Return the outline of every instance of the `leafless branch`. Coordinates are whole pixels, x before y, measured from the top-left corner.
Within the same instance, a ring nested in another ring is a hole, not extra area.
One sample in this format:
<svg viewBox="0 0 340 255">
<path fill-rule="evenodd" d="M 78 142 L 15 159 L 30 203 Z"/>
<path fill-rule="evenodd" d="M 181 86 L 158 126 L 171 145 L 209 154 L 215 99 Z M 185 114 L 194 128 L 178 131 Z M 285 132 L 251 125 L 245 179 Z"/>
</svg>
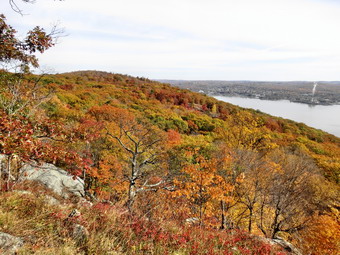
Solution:
<svg viewBox="0 0 340 255">
<path fill-rule="evenodd" d="M 149 164 L 153 164 L 154 163 L 156 158 L 160 153 L 156 152 L 158 153 L 154 153 L 151 155 L 140 164 L 139 167 L 141 168 L 145 165 Z"/>
<path fill-rule="evenodd" d="M 20 15 L 24 15 L 22 11 L 22 9 L 20 9 L 15 0 L 9 0 L 9 3 L 13 11 L 14 11 L 20 14 Z M 20 0 L 23 2 L 27 3 L 31 3 L 31 4 L 35 3 L 35 0 Z"/>
<path fill-rule="evenodd" d="M 155 140 L 150 143 L 146 145 L 145 146 L 143 150 L 142 149 L 141 153 L 145 153 L 149 148 L 158 143 L 162 140 L 161 139 L 157 139 Z"/>
<path fill-rule="evenodd" d="M 106 127 L 107 135 L 113 138 L 118 141 L 121 146 L 127 151 L 133 155 L 135 153 L 123 143 L 120 137 L 115 136 L 110 133 L 107 129 Z"/>
<path fill-rule="evenodd" d="M 139 142 L 135 140 L 135 138 L 134 140 L 130 134 L 130 132 L 122 128 L 123 131 L 127 138 L 137 147 L 138 143 Z"/>
<path fill-rule="evenodd" d="M 162 180 L 157 183 L 153 184 L 146 184 L 148 183 L 148 179 L 141 187 L 142 188 L 137 189 L 136 192 L 139 193 L 137 192 L 153 191 L 157 191 L 159 186 L 165 183 L 165 182 L 166 181 Z"/>
<path fill-rule="evenodd" d="M 57 44 L 58 43 L 58 39 L 62 37 L 66 37 L 68 35 L 65 32 L 65 28 L 61 27 L 60 28 L 60 23 L 58 22 L 54 24 L 53 23 L 51 30 L 48 35 L 49 36 L 53 39 L 53 44 Z"/>
</svg>

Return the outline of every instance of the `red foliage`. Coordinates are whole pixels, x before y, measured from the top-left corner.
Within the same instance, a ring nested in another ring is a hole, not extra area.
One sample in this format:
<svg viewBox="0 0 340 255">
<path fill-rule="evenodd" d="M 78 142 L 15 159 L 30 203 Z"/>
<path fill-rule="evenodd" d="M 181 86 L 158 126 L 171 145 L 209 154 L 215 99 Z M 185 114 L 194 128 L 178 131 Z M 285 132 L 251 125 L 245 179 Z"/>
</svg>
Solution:
<svg viewBox="0 0 340 255">
<path fill-rule="evenodd" d="M 46 50 L 51 47 L 55 44 L 53 39 L 51 35 L 46 33 L 43 29 L 37 26 L 28 32 L 26 38 L 23 40 L 19 40 L 16 36 L 17 31 L 7 24 L 5 16 L 2 14 L 0 14 L 0 43 L 1 47 L 0 56 L 0 61 L 3 63 L 9 62 L 15 59 L 25 65 L 31 65 L 35 67 L 39 66 L 37 57 L 33 54 L 37 52 L 43 53 Z"/>
<path fill-rule="evenodd" d="M 278 122 L 277 120 L 271 118 L 267 118 L 265 124 L 266 127 L 272 131 L 274 131 L 283 132 L 282 128 Z"/>
<path fill-rule="evenodd" d="M 32 160 L 43 161 L 57 164 L 62 166 L 71 173 L 78 176 L 82 173 L 82 170 L 90 167 L 91 161 L 84 158 L 78 153 L 67 146 L 75 140 L 76 138 L 73 132 L 69 132 L 63 129 L 62 125 L 59 123 L 46 121 L 34 124 L 27 118 L 20 116 L 16 117 L 8 116 L 5 112 L 0 112 L 0 153 L 5 154 L 10 156 L 15 155 L 19 156 L 22 160 L 27 161 Z"/>
<path fill-rule="evenodd" d="M 285 253 L 278 251 L 273 247 L 258 240 L 251 236 L 246 232 L 238 230 L 232 230 L 227 232 L 218 230 L 212 230 L 196 227 L 177 226 L 177 231 L 175 232 L 163 228 L 155 222 L 146 221 L 136 218 L 132 224 L 127 224 L 130 228 L 131 232 L 126 230 L 124 232 L 128 241 L 129 242 L 125 244 L 129 247 L 139 247 L 140 250 L 136 250 L 134 254 L 145 254 L 153 251 L 156 246 L 161 246 L 164 254 L 170 253 L 170 254 L 179 249 L 184 251 L 189 254 L 209 254 L 213 255 L 224 254 L 236 254 L 263 255 L 279 254 L 284 255 Z"/>
</svg>

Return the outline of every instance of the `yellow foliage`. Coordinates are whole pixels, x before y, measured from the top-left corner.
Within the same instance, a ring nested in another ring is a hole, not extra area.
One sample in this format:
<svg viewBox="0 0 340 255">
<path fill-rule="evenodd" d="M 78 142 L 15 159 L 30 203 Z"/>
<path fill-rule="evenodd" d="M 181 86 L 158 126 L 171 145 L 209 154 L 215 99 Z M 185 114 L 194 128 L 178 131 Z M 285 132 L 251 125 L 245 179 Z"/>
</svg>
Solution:
<svg viewBox="0 0 340 255">
<path fill-rule="evenodd" d="M 304 251 L 310 254 L 314 255 L 320 254 L 331 255 L 335 255 L 339 254 L 340 248 L 340 229 L 339 231 L 340 224 L 339 211 L 334 209 L 333 210 L 334 213 L 335 211 L 335 215 L 325 215 L 315 216 L 312 220 L 310 226 L 299 234 L 302 236 L 303 241 L 302 246 L 304 247 Z"/>
<path fill-rule="evenodd" d="M 197 148 L 192 151 L 187 151 L 187 156 L 192 157 L 192 162 L 187 164 L 182 170 L 183 175 L 179 178 L 175 179 L 174 183 L 178 188 L 172 196 L 176 198 L 184 197 L 188 200 L 187 206 L 193 209 L 192 214 L 200 219 L 201 223 L 202 223 L 205 217 L 216 215 L 216 211 L 219 210 L 218 204 L 222 201 L 226 202 L 230 202 L 231 198 L 230 193 L 234 187 L 223 177 L 217 173 L 217 163 L 215 159 L 205 159 L 202 155 L 198 155 Z"/>
</svg>

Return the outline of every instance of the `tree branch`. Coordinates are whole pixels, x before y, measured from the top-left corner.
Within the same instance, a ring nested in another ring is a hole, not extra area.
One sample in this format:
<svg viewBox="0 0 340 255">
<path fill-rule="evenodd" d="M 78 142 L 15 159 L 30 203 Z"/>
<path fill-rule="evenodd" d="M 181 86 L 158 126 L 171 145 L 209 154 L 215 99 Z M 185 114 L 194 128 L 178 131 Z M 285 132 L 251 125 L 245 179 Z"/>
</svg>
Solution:
<svg viewBox="0 0 340 255">
<path fill-rule="evenodd" d="M 142 187 L 136 190 L 136 193 L 140 192 L 151 191 L 155 191 L 159 190 L 156 188 L 158 187 L 162 184 L 165 183 L 165 180 L 162 180 L 157 183 L 153 184 L 146 184 L 148 183 L 148 179 L 142 186 Z"/>
<path fill-rule="evenodd" d="M 154 164 L 156 159 L 156 157 L 161 153 L 154 153 L 146 159 L 141 163 L 140 162 L 139 168 L 141 168 L 145 165 L 150 164 Z"/>
<path fill-rule="evenodd" d="M 144 149 L 140 152 L 141 154 L 144 153 L 151 147 L 157 143 L 161 141 L 161 139 L 157 139 L 155 140 L 150 143 L 146 145 L 145 145 Z"/>
<path fill-rule="evenodd" d="M 119 137 L 112 135 L 106 128 L 107 134 L 107 135 L 111 136 L 113 138 L 118 141 L 121 146 L 127 151 L 133 155 L 135 154 L 134 152 L 123 143 Z"/>
</svg>

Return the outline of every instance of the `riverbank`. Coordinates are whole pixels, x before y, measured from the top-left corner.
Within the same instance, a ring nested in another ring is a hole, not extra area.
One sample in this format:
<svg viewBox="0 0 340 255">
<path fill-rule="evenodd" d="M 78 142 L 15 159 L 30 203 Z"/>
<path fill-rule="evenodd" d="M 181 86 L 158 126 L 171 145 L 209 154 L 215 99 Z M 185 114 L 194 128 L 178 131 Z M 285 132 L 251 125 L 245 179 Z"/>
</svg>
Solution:
<svg viewBox="0 0 340 255">
<path fill-rule="evenodd" d="M 287 100 L 291 102 L 300 103 L 310 105 L 340 105 L 340 82 L 336 81 L 332 82 L 324 81 L 317 82 L 303 81 L 279 82 L 277 81 L 268 82 L 256 81 L 194 81 L 172 80 L 162 80 L 175 86 L 206 94 L 210 96 L 226 96 L 250 98 L 268 100 Z"/>
<path fill-rule="evenodd" d="M 216 99 L 236 105 L 246 108 L 251 108 L 255 110 L 259 110 L 265 113 L 275 116 L 293 120 L 299 122 L 305 123 L 307 125 L 327 132 L 340 137 L 340 119 L 335 117 L 340 113 L 340 105 L 310 105 L 299 103 L 291 102 L 287 100 L 279 100 L 275 101 L 251 98 L 237 97 L 214 96 Z"/>
</svg>

